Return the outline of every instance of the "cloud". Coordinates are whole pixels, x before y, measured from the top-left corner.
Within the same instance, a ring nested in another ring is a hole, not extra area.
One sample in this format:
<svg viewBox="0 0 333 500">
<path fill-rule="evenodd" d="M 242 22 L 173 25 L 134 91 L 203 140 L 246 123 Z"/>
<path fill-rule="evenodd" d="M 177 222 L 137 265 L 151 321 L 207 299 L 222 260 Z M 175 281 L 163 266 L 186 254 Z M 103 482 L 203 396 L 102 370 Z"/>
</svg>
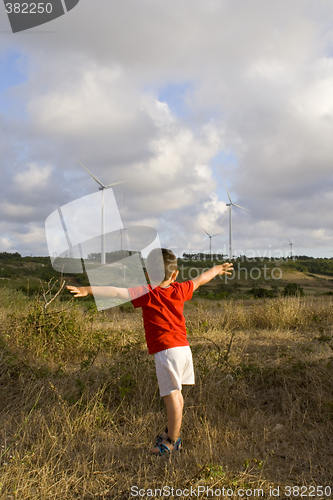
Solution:
<svg viewBox="0 0 333 500">
<path fill-rule="evenodd" d="M 134 126 L 140 109 L 135 89 L 131 88 L 128 81 L 124 78 L 119 70 L 115 68 L 94 67 L 79 71 L 78 77 L 70 81 L 58 82 L 57 86 L 40 95 L 35 96 L 28 102 L 27 111 L 31 117 L 32 122 L 38 130 L 42 130 L 51 136 L 65 135 L 69 137 L 92 135 L 120 134 Z"/>
<path fill-rule="evenodd" d="M 28 220 L 34 215 L 34 211 L 33 207 L 17 204 L 8 203 L 4 202 L 6 203 L 1 203 L 0 208 L 3 217 L 5 217 L 9 220 L 12 219 L 16 221 L 24 220 Z"/>
<path fill-rule="evenodd" d="M 0 239 L 0 243 L 2 251 L 3 252 L 8 251 L 12 251 L 13 247 L 11 238 L 10 238 L 6 236 L 1 236 Z"/>
<path fill-rule="evenodd" d="M 40 167 L 34 164 L 28 164 L 28 170 L 18 173 L 14 175 L 14 181 L 19 189 L 27 189 L 31 191 L 41 190 L 47 186 L 50 176 L 51 170 L 51 166 L 47 165 L 42 167 Z"/>
</svg>

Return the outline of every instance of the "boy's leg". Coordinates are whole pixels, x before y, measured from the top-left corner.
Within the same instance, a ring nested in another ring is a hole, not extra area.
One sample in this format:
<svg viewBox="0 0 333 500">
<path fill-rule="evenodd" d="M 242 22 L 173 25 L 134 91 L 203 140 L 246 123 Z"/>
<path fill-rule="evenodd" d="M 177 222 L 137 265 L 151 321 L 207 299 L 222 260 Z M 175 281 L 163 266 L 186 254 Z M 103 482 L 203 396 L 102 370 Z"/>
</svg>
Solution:
<svg viewBox="0 0 333 500">
<path fill-rule="evenodd" d="M 181 390 L 175 390 L 170 394 L 163 397 L 165 404 L 166 404 L 167 414 L 168 437 L 175 442 L 179 438 L 182 420 L 182 417 L 184 402 Z M 162 442 L 171 450 L 175 447 L 166 440 Z M 159 453 L 159 448 L 155 446 L 150 451 L 153 453 Z"/>
<path fill-rule="evenodd" d="M 180 435 L 184 402 L 181 390 L 175 390 L 169 395 L 163 397 L 164 401 L 166 405 L 167 411 L 167 416 L 168 424 L 167 422 L 168 432 L 168 437 L 174 441 L 178 439 Z"/>
<path fill-rule="evenodd" d="M 189 346 L 183 346 L 168 349 L 159 352 L 155 354 L 155 358 L 156 372 L 159 385 L 160 393 L 164 400 L 167 408 L 168 432 L 168 436 L 163 432 L 158 438 L 157 444 L 161 443 L 161 438 L 163 439 L 162 443 L 171 450 L 175 447 L 166 438 L 176 442 L 179 437 L 181 425 L 184 402 L 181 390 L 183 384 L 190 385 L 194 384 L 194 378 L 192 356 Z M 160 451 L 156 445 L 150 452 L 158 454 Z"/>
</svg>

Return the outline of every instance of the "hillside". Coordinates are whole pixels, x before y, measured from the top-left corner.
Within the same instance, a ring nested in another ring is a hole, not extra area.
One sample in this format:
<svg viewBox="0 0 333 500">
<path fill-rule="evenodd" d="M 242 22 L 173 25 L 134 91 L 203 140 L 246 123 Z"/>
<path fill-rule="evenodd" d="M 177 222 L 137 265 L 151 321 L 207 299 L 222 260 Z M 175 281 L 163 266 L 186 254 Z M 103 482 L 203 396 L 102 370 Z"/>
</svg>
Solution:
<svg viewBox="0 0 333 500">
<path fill-rule="evenodd" d="M 333 294 L 333 259 L 316 259 L 303 256 L 298 256 L 295 260 L 283 259 L 276 261 L 265 258 L 256 258 L 248 259 L 241 257 L 234 260 L 234 272 L 232 276 L 217 277 L 207 285 L 200 289 L 199 295 L 220 299 L 231 298 L 262 297 L 260 296 L 272 297 L 283 294 L 285 287 L 289 284 L 294 283 L 308 295 Z M 27 295 L 32 295 L 39 290 L 42 283 L 60 279 L 60 273 L 52 269 L 50 257 L 23 257 L 18 253 L 11 254 L 3 251 L 0 255 L 0 285 L 23 291 Z M 179 275 L 179 281 L 194 278 L 205 269 L 209 268 L 216 264 L 223 262 L 223 256 L 217 255 L 210 256 L 205 254 L 184 254 L 182 258 L 178 259 Z M 77 275 L 65 274 L 66 280 L 83 285 L 88 284 L 87 276 L 83 274 Z"/>
<path fill-rule="evenodd" d="M 333 294 L 333 259 L 314 259 L 307 257 L 299 257 L 294 260 L 286 259 L 276 260 L 265 258 L 258 258 L 248 259 L 241 257 L 234 260 L 234 272 L 232 276 L 219 276 L 200 290 L 200 295 L 213 294 L 219 298 L 241 298 L 245 295 L 262 296 L 277 296 L 283 292 L 286 286 L 295 283 L 308 295 Z M 201 259 L 193 258 L 179 259 L 178 263 L 181 279 L 189 279 L 194 278 L 205 269 L 222 262 L 221 258 L 210 260 L 209 256 L 200 254 Z M 259 295 L 255 292 L 266 290 L 264 294 Z"/>
</svg>

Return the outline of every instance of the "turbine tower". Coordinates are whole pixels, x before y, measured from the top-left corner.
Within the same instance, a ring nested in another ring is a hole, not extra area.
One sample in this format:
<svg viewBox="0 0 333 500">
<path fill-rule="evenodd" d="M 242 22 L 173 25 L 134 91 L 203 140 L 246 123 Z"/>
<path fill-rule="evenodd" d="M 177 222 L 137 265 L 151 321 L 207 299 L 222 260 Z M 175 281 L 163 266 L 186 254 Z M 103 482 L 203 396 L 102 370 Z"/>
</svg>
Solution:
<svg viewBox="0 0 333 500">
<path fill-rule="evenodd" d="M 227 193 L 229 200 L 230 203 L 226 203 L 226 204 L 229 208 L 226 214 L 223 218 L 221 222 L 221 224 L 228 213 L 229 213 L 229 259 L 231 260 L 233 257 L 232 236 L 232 206 L 251 212 L 251 211 L 245 208 L 233 203 L 232 201 L 226 185 L 225 181 L 224 181 Z"/>
<path fill-rule="evenodd" d="M 211 241 L 213 237 L 217 236 L 222 234 L 222 232 L 220 233 L 216 233 L 218 234 L 211 235 L 204 229 L 200 226 L 203 231 L 208 235 L 210 243 L 210 260 L 212 256 L 211 247 Z"/>
<path fill-rule="evenodd" d="M 127 182 L 128 181 L 121 181 L 105 185 L 96 178 L 83 164 L 79 161 L 80 164 L 100 186 L 99 190 L 103 191 L 102 192 L 101 211 L 101 218 L 102 222 L 101 227 L 101 263 L 103 266 L 106 262 L 105 243 L 105 218 L 104 195 L 104 190 L 111 187 L 122 183 Z"/>
</svg>

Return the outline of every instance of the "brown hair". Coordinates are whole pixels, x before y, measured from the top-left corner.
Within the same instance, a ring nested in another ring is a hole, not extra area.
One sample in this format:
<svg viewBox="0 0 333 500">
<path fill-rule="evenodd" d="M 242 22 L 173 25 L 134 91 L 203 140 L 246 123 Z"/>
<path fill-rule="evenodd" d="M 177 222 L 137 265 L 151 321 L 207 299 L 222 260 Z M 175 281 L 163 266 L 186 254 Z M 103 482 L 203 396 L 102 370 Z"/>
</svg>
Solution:
<svg viewBox="0 0 333 500">
<path fill-rule="evenodd" d="M 171 250 L 162 248 L 162 249 L 156 248 L 150 252 L 147 258 L 147 267 L 149 278 L 154 282 L 158 284 L 169 279 L 174 271 L 177 270 L 177 258 Z"/>
</svg>

